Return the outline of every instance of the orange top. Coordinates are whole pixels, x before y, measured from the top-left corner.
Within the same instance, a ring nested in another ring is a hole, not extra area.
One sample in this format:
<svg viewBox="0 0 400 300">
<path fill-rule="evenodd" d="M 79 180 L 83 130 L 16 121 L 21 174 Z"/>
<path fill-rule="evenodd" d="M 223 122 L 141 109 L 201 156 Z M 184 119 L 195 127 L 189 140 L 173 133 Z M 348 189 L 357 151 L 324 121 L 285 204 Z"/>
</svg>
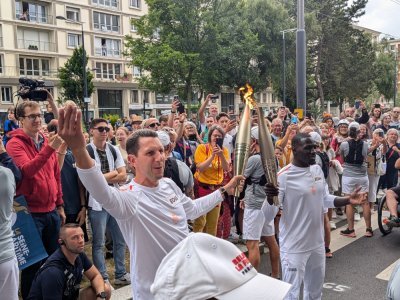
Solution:
<svg viewBox="0 0 400 300">
<path fill-rule="evenodd" d="M 224 178 L 224 171 L 223 171 L 221 159 L 216 155 L 207 169 L 201 172 L 200 173 L 198 169 L 194 175 L 194 176 L 199 182 L 207 184 L 218 185 L 222 183 Z M 207 143 L 208 144 L 200 144 L 197 148 L 194 157 L 194 163 L 198 164 L 208 159 L 212 154 L 212 149 L 211 145 Z M 229 162 L 229 153 L 227 148 L 223 147 L 223 154 L 226 160 Z"/>
</svg>

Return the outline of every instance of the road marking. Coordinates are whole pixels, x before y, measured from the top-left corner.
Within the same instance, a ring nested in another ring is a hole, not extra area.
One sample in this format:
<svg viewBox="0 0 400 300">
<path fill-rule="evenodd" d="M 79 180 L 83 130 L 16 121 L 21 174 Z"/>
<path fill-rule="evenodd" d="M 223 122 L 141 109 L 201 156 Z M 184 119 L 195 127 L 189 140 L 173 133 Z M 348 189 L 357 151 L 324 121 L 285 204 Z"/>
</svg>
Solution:
<svg viewBox="0 0 400 300">
<path fill-rule="evenodd" d="M 323 286 L 324 289 L 328 289 L 337 292 L 345 292 L 351 289 L 351 287 L 343 285 L 342 285 L 335 283 L 324 283 Z"/>
<path fill-rule="evenodd" d="M 399 259 L 396 261 L 380 273 L 376 276 L 377 279 L 386 280 L 384 281 L 389 281 L 391 275 L 395 266 L 399 261 L 400 263 L 400 259 Z"/>
</svg>

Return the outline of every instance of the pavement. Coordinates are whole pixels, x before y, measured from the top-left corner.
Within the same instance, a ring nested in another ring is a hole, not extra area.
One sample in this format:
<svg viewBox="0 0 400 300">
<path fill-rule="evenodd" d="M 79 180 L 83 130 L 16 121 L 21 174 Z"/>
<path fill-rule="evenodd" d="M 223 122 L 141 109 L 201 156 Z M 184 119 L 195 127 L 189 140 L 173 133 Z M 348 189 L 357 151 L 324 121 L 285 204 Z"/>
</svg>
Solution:
<svg viewBox="0 0 400 300">
<path fill-rule="evenodd" d="M 375 235 L 371 238 L 364 237 L 365 229 L 365 224 L 363 219 L 355 223 L 356 238 L 349 238 L 340 235 L 340 230 L 347 228 L 345 216 L 339 216 L 333 220 L 338 228 L 331 232 L 331 249 L 333 253 L 333 258 L 327 259 L 326 268 L 326 274 L 323 295 L 322 299 L 333 300 L 339 299 L 352 300 L 360 299 L 367 300 L 373 300 L 384 299 L 389 278 L 396 262 L 400 261 L 400 229 L 394 229 L 392 233 L 386 236 L 382 236 L 378 228 L 377 221 L 377 211 L 372 214 L 372 227 Z M 261 262 L 260 272 L 269 275 L 271 269 L 269 261 L 268 249 L 260 242 Z M 123 300 L 132 299 L 131 286 L 126 286 L 113 291 L 111 299 L 116 300 Z M 241 244 L 236 244 L 243 253 L 247 251 L 246 245 Z"/>
</svg>

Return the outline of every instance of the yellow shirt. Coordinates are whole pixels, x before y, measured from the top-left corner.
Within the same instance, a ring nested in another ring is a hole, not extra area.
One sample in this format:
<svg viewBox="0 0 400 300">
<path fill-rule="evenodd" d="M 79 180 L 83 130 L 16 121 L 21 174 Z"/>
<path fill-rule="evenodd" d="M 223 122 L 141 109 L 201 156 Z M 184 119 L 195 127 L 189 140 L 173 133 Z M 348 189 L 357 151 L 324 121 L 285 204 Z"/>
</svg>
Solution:
<svg viewBox="0 0 400 300">
<path fill-rule="evenodd" d="M 197 170 L 194 176 L 199 182 L 207 184 L 218 185 L 222 183 L 224 178 L 224 171 L 223 171 L 221 159 L 216 155 L 212 161 L 210 166 L 205 170 L 201 172 Z M 212 154 L 212 149 L 211 145 L 207 143 L 208 144 L 200 144 L 196 149 L 194 157 L 194 161 L 196 165 L 203 162 L 209 158 Z M 229 153 L 227 148 L 223 147 L 223 154 L 226 160 L 229 162 Z"/>
<path fill-rule="evenodd" d="M 290 163 L 291 163 L 292 159 L 293 159 L 291 143 L 291 139 L 290 141 L 289 139 L 284 149 L 283 150 L 282 158 L 279 160 L 279 164 L 280 168 L 282 168 Z M 277 141 L 275 145 L 278 146 L 280 146 L 282 142 L 282 139 L 281 139 Z"/>
</svg>

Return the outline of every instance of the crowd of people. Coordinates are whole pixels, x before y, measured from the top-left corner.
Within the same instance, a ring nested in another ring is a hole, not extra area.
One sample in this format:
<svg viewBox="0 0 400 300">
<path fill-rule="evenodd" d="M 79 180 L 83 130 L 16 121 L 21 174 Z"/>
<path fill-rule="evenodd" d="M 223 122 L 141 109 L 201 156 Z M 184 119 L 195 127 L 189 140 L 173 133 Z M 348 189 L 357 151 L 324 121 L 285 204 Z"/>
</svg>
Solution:
<svg viewBox="0 0 400 300">
<path fill-rule="evenodd" d="M 339 234 L 351 238 L 357 237 L 353 223 L 365 219 L 365 237 L 373 237 L 371 218 L 379 189 L 386 191 L 390 215 L 385 221 L 388 226 L 399 227 L 398 202 L 400 191 L 397 185 L 400 162 L 400 106 L 389 109 L 375 103 L 370 110 L 361 100 L 356 107 L 347 107 L 338 117 L 325 113 L 316 120 L 307 114 L 302 120 L 283 105 L 265 117 L 275 148 L 279 188 L 267 183 L 261 159 L 257 115 L 252 116 L 251 153 L 243 176 L 233 176 L 235 139 L 240 117 L 232 112 L 220 112 L 211 93 L 205 98 L 198 112 L 189 116 L 182 110 L 178 99 L 173 99 L 170 114 L 144 119 L 136 114 L 120 120 L 113 126 L 107 119 L 94 118 L 85 130 L 81 113 L 73 101 L 68 101 L 59 109 L 49 93 L 47 111 L 44 116 L 38 102 L 24 101 L 9 109 L 0 150 L 0 176 L 4 181 L 1 190 L 7 201 L 0 203 L 0 244 L 4 250 L 0 255 L 0 294 L 9 299 L 18 299 L 18 288 L 23 299 L 77 299 L 83 272 L 92 284 L 82 292 L 89 299 L 110 299 L 112 286 L 132 284 L 134 299 L 152 299 L 151 286 L 163 258 L 191 232 L 204 233 L 236 243 L 244 243 L 248 250 L 248 261 L 257 270 L 261 267 L 259 242 L 263 241 L 268 248 L 271 265 L 270 276 L 291 283 L 291 288 L 285 299 L 298 299 L 302 283 L 304 299 L 321 299 L 326 259 L 333 256 L 330 247 L 330 231 L 336 228 L 333 219 L 340 215 L 346 214 L 348 226 Z M 11 220 L 13 195 L 24 196 L 44 247 L 49 257 L 22 270 L 20 278 L 12 241 Z M 106 251 L 113 253 L 115 280 L 110 283 L 106 262 Z M 84 252 L 84 244 L 91 240 L 93 263 Z M 127 247 L 130 255 L 130 273 L 125 269 Z M 238 187 L 242 191 L 239 202 L 232 196 Z M 270 204 L 273 196 L 279 196 L 280 207 Z"/>
</svg>

